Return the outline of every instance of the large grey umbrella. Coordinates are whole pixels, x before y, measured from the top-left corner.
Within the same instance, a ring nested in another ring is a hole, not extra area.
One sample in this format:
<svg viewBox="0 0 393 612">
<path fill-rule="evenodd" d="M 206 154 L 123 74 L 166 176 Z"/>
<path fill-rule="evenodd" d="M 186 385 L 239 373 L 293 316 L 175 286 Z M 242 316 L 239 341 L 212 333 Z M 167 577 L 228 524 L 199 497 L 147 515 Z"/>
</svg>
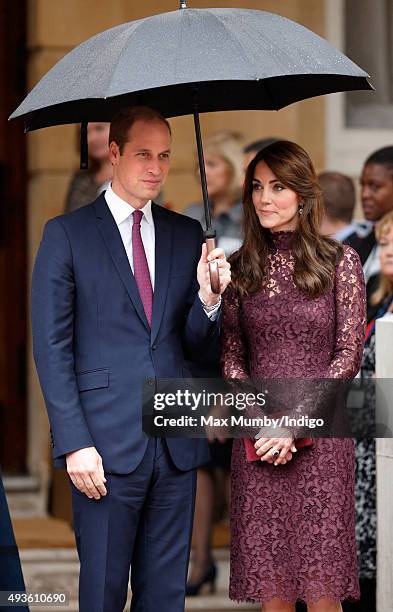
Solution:
<svg viewBox="0 0 393 612">
<path fill-rule="evenodd" d="M 368 75 L 344 55 L 323 39 L 301 25 L 275 14 L 249 9 L 191 9 L 181 0 L 179 10 L 123 24 L 105 31 L 85 41 L 65 56 L 43 77 L 11 116 L 24 118 L 27 131 L 49 126 L 70 123 L 81 123 L 83 135 L 88 121 L 110 121 L 114 113 L 123 106 L 141 104 L 154 107 L 167 117 L 194 114 L 206 223 L 206 238 L 213 238 L 204 167 L 198 112 L 251 109 L 277 110 L 296 101 L 327 93 L 372 88 L 367 80 Z"/>
</svg>

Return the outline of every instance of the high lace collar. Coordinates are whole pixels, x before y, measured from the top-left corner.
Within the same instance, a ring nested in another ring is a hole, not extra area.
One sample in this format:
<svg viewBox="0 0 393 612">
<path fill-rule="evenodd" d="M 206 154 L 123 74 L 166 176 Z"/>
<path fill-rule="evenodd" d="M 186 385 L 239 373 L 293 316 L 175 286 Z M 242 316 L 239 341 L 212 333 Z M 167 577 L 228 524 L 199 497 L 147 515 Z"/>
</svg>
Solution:
<svg viewBox="0 0 393 612">
<path fill-rule="evenodd" d="M 278 250 L 289 250 L 292 246 L 295 238 L 295 234 L 296 234 L 295 230 L 283 230 L 274 232 L 269 230 L 269 235 L 270 243 L 272 248 Z"/>
</svg>

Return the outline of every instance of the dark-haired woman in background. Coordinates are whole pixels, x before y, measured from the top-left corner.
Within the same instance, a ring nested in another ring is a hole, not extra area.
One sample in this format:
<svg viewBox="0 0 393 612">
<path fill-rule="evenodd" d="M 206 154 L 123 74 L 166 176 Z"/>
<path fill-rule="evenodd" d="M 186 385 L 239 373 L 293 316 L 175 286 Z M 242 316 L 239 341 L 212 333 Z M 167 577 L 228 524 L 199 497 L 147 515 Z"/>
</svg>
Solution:
<svg viewBox="0 0 393 612">
<path fill-rule="evenodd" d="M 393 211 L 393 145 L 379 149 L 370 155 L 364 164 L 360 179 L 362 207 L 365 219 L 371 223 L 365 235 L 354 233 L 346 239 L 345 243 L 351 246 L 358 252 L 364 271 L 367 289 L 368 311 L 367 318 L 369 322 L 376 315 L 376 306 L 370 303 L 371 295 L 375 292 L 378 285 L 378 277 L 380 266 L 375 229 L 375 224 L 388 212 Z"/>
<path fill-rule="evenodd" d="M 245 239 L 243 246 L 231 259 L 233 282 L 224 295 L 222 364 L 224 377 L 230 379 L 326 379 L 352 379 L 359 369 L 364 341 L 365 317 L 365 293 L 362 269 L 357 252 L 319 234 L 322 209 L 321 193 L 313 166 L 307 153 L 296 144 L 282 141 L 270 145 L 256 156 L 247 169 L 244 193 Z M 254 445 L 262 461 L 246 462 L 244 440 L 234 440 L 232 465 L 231 556 L 230 598 L 261 603 L 263 612 L 293 612 L 297 601 L 305 601 L 310 612 L 336 612 L 342 609 L 340 601 L 359 599 L 354 520 L 354 441 L 347 438 L 316 438 L 311 446 L 294 453 L 294 433 L 288 430 L 273 438 L 264 432 Z M 288 412 L 292 412 L 297 406 L 288 406 Z"/>
</svg>

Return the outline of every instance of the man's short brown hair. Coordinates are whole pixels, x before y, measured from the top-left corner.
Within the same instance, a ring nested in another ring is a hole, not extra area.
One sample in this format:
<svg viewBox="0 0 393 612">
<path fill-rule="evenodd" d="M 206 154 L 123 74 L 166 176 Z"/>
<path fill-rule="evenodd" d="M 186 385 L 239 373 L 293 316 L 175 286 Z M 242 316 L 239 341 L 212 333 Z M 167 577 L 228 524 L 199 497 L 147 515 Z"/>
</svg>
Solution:
<svg viewBox="0 0 393 612">
<path fill-rule="evenodd" d="M 110 126 L 109 143 L 114 142 L 118 145 L 121 155 L 123 152 L 123 148 L 127 141 L 129 129 L 134 125 L 134 123 L 140 120 L 147 122 L 154 122 L 159 121 L 165 124 L 168 129 L 170 136 L 171 134 L 171 128 L 169 122 L 156 110 L 147 106 L 124 107 L 116 113 L 113 118 Z"/>
<path fill-rule="evenodd" d="M 348 224 L 352 221 L 356 200 L 355 189 L 354 184 L 351 178 L 339 172 L 323 172 L 318 177 L 319 183 L 322 191 L 325 208 L 325 212 L 327 217 L 335 221 L 341 221 Z"/>
</svg>

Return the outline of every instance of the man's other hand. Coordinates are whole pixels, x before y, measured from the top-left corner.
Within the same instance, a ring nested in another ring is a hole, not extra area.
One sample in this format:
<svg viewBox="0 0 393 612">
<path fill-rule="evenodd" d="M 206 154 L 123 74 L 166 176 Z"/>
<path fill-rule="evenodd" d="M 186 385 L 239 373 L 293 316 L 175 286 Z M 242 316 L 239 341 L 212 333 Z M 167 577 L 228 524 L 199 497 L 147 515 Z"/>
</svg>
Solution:
<svg viewBox="0 0 393 612">
<path fill-rule="evenodd" d="M 102 460 L 95 447 L 88 447 L 70 453 L 66 455 L 67 470 L 71 480 L 76 488 L 81 492 L 85 494 L 91 499 L 93 498 L 97 500 L 106 495 L 107 491 L 104 483 L 106 482 Z"/>
<path fill-rule="evenodd" d="M 230 264 L 227 262 L 224 251 L 220 248 L 216 248 L 208 254 L 206 243 L 203 243 L 201 256 L 197 270 L 197 279 L 200 286 L 200 295 L 203 301 L 207 306 L 211 306 L 219 302 L 219 296 L 212 292 L 211 288 L 208 262 L 215 260 L 217 261 L 219 269 L 220 283 L 220 295 L 224 292 L 231 280 Z"/>
</svg>

